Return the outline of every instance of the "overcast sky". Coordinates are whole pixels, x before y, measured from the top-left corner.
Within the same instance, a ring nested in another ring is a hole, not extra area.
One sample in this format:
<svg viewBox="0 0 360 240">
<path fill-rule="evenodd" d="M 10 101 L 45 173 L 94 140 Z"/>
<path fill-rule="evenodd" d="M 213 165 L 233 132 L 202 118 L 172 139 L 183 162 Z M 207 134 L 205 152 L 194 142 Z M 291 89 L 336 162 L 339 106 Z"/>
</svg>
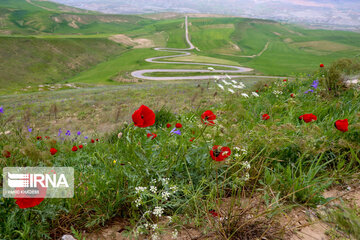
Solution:
<svg viewBox="0 0 360 240">
<path fill-rule="evenodd" d="M 284 21 L 327 25 L 354 26 L 360 27 L 360 0 L 260 0 L 52 0 L 54 1 L 78 7 L 107 13 L 132 14 L 159 12 L 205 13 L 213 13 L 247 17 L 252 17 Z"/>
</svg>

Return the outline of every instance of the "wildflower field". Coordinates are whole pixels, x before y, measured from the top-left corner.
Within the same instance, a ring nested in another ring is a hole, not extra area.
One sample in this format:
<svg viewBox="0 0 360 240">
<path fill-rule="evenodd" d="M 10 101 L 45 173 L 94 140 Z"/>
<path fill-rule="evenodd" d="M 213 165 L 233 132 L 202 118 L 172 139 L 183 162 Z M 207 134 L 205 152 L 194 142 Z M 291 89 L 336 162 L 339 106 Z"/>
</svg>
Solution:
<svg viewBox="0 0 360 240">
<path fill-rule="evenodd" d="M 326 223 L 326 238 L 331 239 L 357 239 L 360 235 L 359 198 L 352 199 L 343 197 L 359 191 L 360 141 L 360 96 L 359 85 L 348 86 L 337 78 L 333 78 L 340 70 L 348 75 L 360 70 L 353 60 L 343 60 L 328 66 L 314 66 L 314 71 L 289 79 L 261 80 L 251 83 L 224 76 L 219 79 L 186 84 L 162 83 L 149 87 L 144 83 L 128 89 L 94 89 L 89 92 L 64 90 L 31 103 L 31 95 L 18 97 L 18 103 L 2 98 L 0 109 L 0 168 L 16 166 L 40 166 L 73 167 L 75 171 L 75 192 L 73 198 L 66 199 L 30 198 L 0 198 L 0 239 L 58 239 L 69 233 L 77 239 L 292 239 L 303 228 L 297 222 L 306 221 L 302 225 L 318 222 Z M 122 95 L 121 99 L 116 97 L 117 90 L 139 95 L 134 99 Z M 99 129 L 95 126 L 108 121 L 110 128 Z M 344 194 L 340 196 L 328 194 L 333 189 Z M 67 121 L 74 113 L 78 121 Z M 83 94 L 78 101 L 75 95 L 76 91 Z M 105 228 L 108 235 L 103 236 Z"/>
</svg>

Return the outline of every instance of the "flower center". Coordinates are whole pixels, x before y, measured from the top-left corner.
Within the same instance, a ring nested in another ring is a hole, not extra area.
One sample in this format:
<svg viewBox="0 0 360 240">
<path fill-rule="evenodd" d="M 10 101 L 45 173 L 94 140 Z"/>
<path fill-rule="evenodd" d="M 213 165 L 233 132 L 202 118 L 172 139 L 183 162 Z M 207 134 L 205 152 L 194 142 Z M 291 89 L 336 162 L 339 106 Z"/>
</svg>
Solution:
<svg viewBox="0 0 360 240">
<path fill-rule="evenodd" d="M 221 154 L 221 150 L 219 149 L 215 149 L 213 152 L 215 157 L 217 157 Z"/>
</svg>

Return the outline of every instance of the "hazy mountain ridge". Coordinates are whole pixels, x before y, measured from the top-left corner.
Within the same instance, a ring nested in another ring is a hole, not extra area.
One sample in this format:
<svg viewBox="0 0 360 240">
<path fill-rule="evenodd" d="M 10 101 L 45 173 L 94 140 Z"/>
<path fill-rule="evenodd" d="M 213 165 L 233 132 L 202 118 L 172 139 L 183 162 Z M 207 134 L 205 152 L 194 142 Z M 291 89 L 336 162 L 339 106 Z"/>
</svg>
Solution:
<svg viewBox="0 0 360 240">
<path fill-rule="evenodd" d="M 54 0 L 54 1 L 86 9 L 99 11 L 107 13 L 136 14 L 159 12 L 203 13 L 208 13 L 225 14 L 246 17 L 260 18 L 277 20 L 289 22 L 303 23 L 318 26 L 355 30 L 360 29 L 360 2 L 332 0 L 328 1 L 322 0 L 318 1 L 302 0 L 294 0 L 290 1 L 278 0 L 253 0 L 249 1 L 243 0 L 214 0 L 210 3 L 205 0 L 192 1 L 188 0 L 175 0 L 171 1 L 159 0 L 141 0 L 137 1 L 127 0 L 106 0 L 102 1 L 96 0 Z"/>
</svg>

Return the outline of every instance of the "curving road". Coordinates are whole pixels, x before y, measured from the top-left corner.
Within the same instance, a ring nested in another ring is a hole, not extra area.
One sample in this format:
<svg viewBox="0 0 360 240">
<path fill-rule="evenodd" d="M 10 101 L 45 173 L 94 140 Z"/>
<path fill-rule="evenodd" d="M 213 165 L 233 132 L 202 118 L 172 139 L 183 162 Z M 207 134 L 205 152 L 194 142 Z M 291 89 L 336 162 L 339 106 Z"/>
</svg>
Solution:
<svg viewBox="0 0 360 240">
<path fill-rule="evenodd" d="M 249 72 L 254 69 L 249 68 L 227 65 L 204 63 L 185 62 L 159 61 L 162 59 L 166 59 L 170 58 L 188 56 L 192 55 L 189 51 L 195 49 L 195 46 L 191 42 L 189 38 L 188 23 L 188 18 L 186 15 L 185 20 L 185 33 L 186 41 L 190 48 L 181 49 L 175 48 L 155 48 L 156 51 L 169 52 L 177 53 L 176 55 L 172 55 L 166 56 L 156 57 L 145 59 L 145 61 L 150 63 L 171 64 L 194 65 L 206 66 L 211 67 L 217 67 L 228 68 L 231 70 L 207 70 L 185 69 L 156 69 L 140 70 L 132 72 L 131 75 L 134 77 L 146 80 L 197 80 L 213 78 L 215 77 L 214 75 L 192 76 L 166 77 L 156 77 L 144 76 L 144 74 L 155 73 L 214 73 L 225 74 L 232 73 L 230 74 Z M 251 77 L 275 78 L 279 77 L 267 76 L 245 75 L 231 75 L 232 78 Z"/>
</svg>

